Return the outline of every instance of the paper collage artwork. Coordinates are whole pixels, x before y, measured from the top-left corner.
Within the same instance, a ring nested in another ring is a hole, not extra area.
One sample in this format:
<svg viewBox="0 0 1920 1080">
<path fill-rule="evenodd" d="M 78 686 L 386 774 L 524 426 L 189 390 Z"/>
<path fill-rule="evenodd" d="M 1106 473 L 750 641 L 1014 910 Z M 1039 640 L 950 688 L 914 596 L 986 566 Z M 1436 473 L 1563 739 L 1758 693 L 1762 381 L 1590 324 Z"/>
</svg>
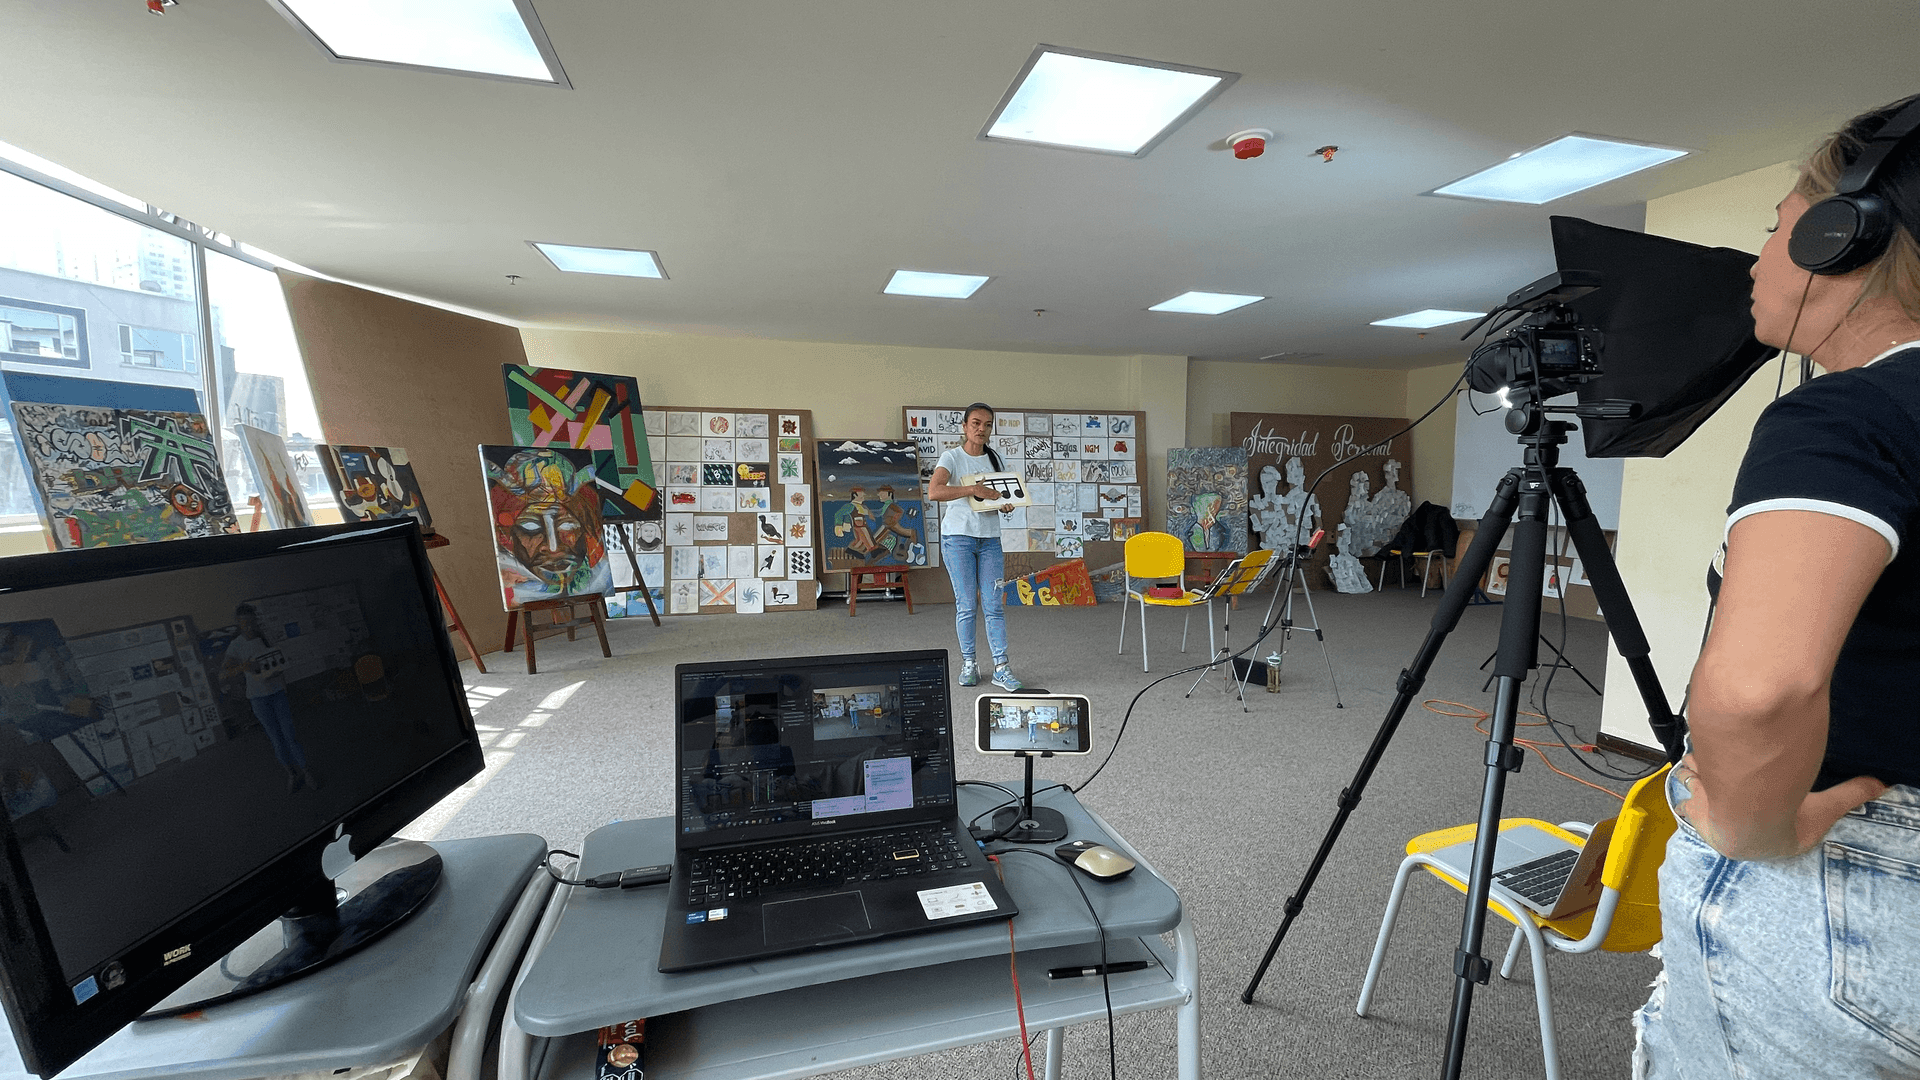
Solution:
<svg viewBox="0 0 1920 1080">
<path fill-rule="evenodd" d="M 193 390 L 6 372 L 4 376 L 13 429 L 42 519 L 60 550 L 207 536 L 239 531 L 210 430 Z"/>
<path fill-rule="evenodd" d="M 662 502 L 665 508 L 667 614 L 717 613 L 753 614 L 813 607 L 816 592 L 810 580 L 804 589 L 790 583 L 790 577 L 811 578 L 814 537 L 811 466 L 805 447 L 811 435 L 811 413 L 669 408 L 644 411 L 648 435 L 664 445 Z M 796 552 L 803 552 L 802 574 L 793 574 Z"/>
<path fill-rule="evenodd" d="M 605 519 L 637 518 L 657 520 L 663 511 L 658 492 L 652 451 L 643 417 L 637 378 L 504 363 L 502 367 L 512 437 L 518 445 L 534 447 L 560 446 L 594 452 L 595 484 Z"/>
<path fill-rule="evenodd" d="M 1137 413 L 1063 413 L 1006 409 L 996 413 L 991 445 L 1009 471 L 1022 478 L 1031 503 L 1002 522 L 1002 546 L 1004 551 L 1049 553 L 1065 558 L 1080 558 L 1087 540 L 1110 538 L 1111 528 L 1091 525 L 1102 519 L 1143 516 L 1142 455 L 1138 445 L 1140 417 Z M 942 452 L 960 443 L 963 414 L 960 408 L 908 406 L 902 411 L 906 434 L 914 444 L 923 491 Z M 927 517 L 927 543 L 930 554 L 939 551 L 938 512 Z"/>
<path fill-rule="evenodd" d="M 479 452 L 495 534 L 504 608 L 510 610 L 531 602 L 608 593 L 614 586 L 613 573 L 602 533 L 599 496 L 594 489 L 594 456 L 591 450 L 554 447 L 536 448 L 482 445 Z"/>
</svg>

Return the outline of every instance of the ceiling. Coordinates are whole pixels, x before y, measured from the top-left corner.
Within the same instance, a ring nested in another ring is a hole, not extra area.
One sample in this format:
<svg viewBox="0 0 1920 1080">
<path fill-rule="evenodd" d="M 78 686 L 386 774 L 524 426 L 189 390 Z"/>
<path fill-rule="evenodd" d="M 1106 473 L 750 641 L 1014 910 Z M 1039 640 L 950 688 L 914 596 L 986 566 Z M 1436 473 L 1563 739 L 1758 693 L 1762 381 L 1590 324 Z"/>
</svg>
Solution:
<svg viewBox="0 0 1920 1080">
<path fill-rule="evenodd" d="M 941 4 L 892 0 L 533 0 L 574 90 L 330 62 L 263 0 L 186 0 L 158 19 L 138 0 L 0 0 L 0 139 L 321 273 L 534 325 L 1001 350 L 1177 355 L 1236 360 L 1303 352 L 1307 363 L 1399 368 L 1457 357 L 1457 333 L 1380 329 L 1365 323 L 1427 306 L 1478 310 L 1552 268 L 1546 220 L 1554 212 L 1638 228 L 1645 200 L 1793 158 L 1849 114 L 1909 93 L 1916 32 L 1909 2 L 1607 0 L 1603 3 L 1215 0 L 963 0 Z M 980 140 L 977 132 L 1038 43 L 1239 72 L 1236 84 L 1141 160 Z M 1574 130 L 1695 149 L 1689 158 L 1540 208 L 1474 203 L 1417 194 Z M 531 240 L 658 250 L 669 281 L 561 275 L 528 246 Z M 970 302 L 888 297 L 880 291 L 894 267 L 994 275 Z M 1219 317 L 1144 311 L 1187 289 L 1266 294 L 1271 299 Z M 1257 125 L 1278 133 L 1264 158 L 1237 162 L 1222 144 L 1226 134 Z M 1326 142 L 1342 147 L 1331 164 L 1309 153 Z"/>
</svg>

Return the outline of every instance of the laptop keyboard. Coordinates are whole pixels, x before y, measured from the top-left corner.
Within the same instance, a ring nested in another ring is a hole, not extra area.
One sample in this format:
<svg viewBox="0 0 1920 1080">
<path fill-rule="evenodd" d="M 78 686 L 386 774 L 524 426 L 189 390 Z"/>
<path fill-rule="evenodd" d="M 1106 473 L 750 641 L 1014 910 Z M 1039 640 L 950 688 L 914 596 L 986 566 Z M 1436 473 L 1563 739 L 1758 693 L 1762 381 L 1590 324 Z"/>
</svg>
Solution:
<svg viewBox="0 0 1920 1080">
<path fill-rule="evenodd" d="M 1542 906 L 1551 906 L 1561 893 L 1578 859 L 1579 850 L 1568 849 L 1520 864 L 1494 875 L 1495 882 L 1512 892 Z"/>
<path fill-rule="evenodd" d="M 812 890 L 891 877 L 915 876 L 970 866 L 963 844 L 950 825 L 927 825 L 880 833 L 847 836 L 696 856 L 690 865 L 688 898 L 691 907 L 711 906 L 720 901 L 749 899 L 792 890 Z"/>
</svg>

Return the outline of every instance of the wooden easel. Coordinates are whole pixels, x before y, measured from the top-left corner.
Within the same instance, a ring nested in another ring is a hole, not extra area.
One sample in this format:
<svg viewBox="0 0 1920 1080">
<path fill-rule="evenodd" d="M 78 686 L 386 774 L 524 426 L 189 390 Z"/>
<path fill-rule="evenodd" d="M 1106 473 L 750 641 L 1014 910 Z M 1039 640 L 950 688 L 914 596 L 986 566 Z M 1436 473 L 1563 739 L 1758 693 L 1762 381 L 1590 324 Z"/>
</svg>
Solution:
<svg viewBox="0 0 1920 1080">
<path fill-rule="evenodd" d="M 479 672 L 485 674 L 486 670 L 479 651 L 475 646 L 466 627 L 457 612 L 435 569 L 433 573 L 435 587 L 448 618 L 448 629 L 456 633 L 468 651 Z M 422 536 L 424 547 L 431 549 L 449 546 L 451 541 L 438 533 L 427 533 Z M 508 631 L 511 636 L 511 623 Z"/>
<path fill-rule="evenodd" d="M 660 626 L 661 622 L 655 603 L 645 581 L 637 560 L 634 522 L 615 522 L 620 528 L 623 549 L 627 555 L 633 575 L 635 584 L 627 587 L 616 587 L 613 591 L 617 593 L 639 592 L 645 601 L 654 626 Z"/>
<path fill-rule="evenodd" d="M 526 660 L 527 674 L 537 674 L 535 640 L 564 632 L 570 640 L 575 640 L 577 628 L 591 624 L 595 629 L 604 657 L 612 657 L 605 630 L 606 614 L 603 597 L 599 593 L 586 596 L 534 601 L 509 609 L 504 651 L 511 652 L 515 646 L 516 632 L 525 612 Z M 567 612 L 565 620 L 553 615 L 550 623 L 537 629 L 532 613 L 538 611 L 562 611 Z M 581 605 L 589 607 L 585 618 L 574 614 Z"/>
</svg>

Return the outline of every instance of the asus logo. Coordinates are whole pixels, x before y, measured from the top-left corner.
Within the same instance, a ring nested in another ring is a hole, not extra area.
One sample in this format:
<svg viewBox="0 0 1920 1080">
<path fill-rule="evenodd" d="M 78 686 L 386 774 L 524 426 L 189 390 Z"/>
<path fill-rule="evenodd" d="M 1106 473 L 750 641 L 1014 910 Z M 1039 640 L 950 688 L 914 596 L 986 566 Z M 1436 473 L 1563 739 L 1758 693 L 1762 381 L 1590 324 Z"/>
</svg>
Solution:
<svg viewBox="0 0 1920 1080">
<path fill-rule="evenodd" d="M 168 951 L 163 954 L 163 967 L 185 959 L 190 958 L 192 946 L 188 944 Z"/>
<path fill-rule="evenodd" d="M 815 820 L 811 822 L 812 825 L 817 826 L 833 825 L 837 823 L 837 819 L 826 819 L 822 820 Z"/>
</svg>

